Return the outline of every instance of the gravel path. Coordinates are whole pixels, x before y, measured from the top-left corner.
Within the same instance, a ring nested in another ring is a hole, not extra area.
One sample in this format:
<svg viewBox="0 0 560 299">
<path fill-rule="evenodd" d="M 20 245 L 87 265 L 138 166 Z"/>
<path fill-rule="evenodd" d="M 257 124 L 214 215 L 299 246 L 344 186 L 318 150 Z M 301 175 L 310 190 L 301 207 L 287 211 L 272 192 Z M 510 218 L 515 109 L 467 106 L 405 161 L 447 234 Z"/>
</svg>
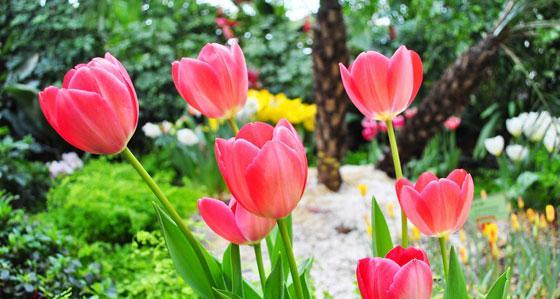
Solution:
<svg viewBox="0 0 560 299">
<path fill-rule="evenodd" d="M 340 168 L 344 182 L 340 191 L 336 193 L 330 191 L 323 185 L 318 183 L 316 177 L 316 169 L 310 169 L 308 185 L 302 200 L 293 214 L 294 249 L 299 261 L 309 257 L 315 258 L 311 274 L 318 298 L 325 298 L 325 292 L 338 299 L 357 298 L 355 276 L 355 268 L 359 259 L 370 255 L 370 243 L 365 219 L 369 217 L 369 200 L 363 199 L 358 190 L 358 185 L 362 183 L 367 186 L 367 198 L 376 197 L 386 216 L 388 206 L 393 204 L 395 217 L 387 219 L 393 236 L 397 236 L 400 228 L 400 214 L 394 188 L 394 181 L 386 176 L 383 172 L 375 170 L 371 165 L 357 166 L 350 165 Z M 243 245 L 241 251 L 244 268 L 244 277 L 254 281 L 258 281 L 252 248 Z M 227 245 L 222 239 L 205 229 L 205 233 L 208 247 L 211 251 L 220 256 Z"/>
</svg>

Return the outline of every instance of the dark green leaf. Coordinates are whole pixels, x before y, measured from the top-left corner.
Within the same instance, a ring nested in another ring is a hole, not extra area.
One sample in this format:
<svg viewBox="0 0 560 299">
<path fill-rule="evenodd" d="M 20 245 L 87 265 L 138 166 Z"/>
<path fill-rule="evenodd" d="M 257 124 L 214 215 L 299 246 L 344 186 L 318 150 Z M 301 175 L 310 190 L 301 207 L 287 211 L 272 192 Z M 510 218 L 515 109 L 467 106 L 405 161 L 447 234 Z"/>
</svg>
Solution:
<svg viewBox="0 0 560 299">
<path fill-rule="evenodd" d="M 283 272 L 284 272 L 282 260 L 282 256 L 283 255 L 279 254 L 275 264 L 272 271 L 266 281 L 264 293 L 264 299 L 284 299 L 285 295 L 285 285 L 284 276 Z"/>
<path fill-rule="evenodd" d="M 469 298 L 465 282 L 465 279 L 458 259 L 455 251 L 454 247 L 451 247 L 449 262 L 449 266 L 448 277 L 446 277 L 446 286 L 445 290 L 444 299 L 465 299 Z"/>
</svg>

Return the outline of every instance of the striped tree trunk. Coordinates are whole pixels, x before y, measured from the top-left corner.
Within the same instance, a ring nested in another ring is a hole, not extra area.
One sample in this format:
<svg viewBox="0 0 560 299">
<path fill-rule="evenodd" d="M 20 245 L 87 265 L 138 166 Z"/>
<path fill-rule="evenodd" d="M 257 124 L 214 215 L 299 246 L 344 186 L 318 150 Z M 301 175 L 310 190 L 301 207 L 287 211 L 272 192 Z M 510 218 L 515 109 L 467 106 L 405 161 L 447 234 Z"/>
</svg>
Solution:
<svg viewBox="0 0 560 299">
<path fill-rule="evenodd" d="M 336 191 L 340 188 L 342 181 L 339 169 L 345 149 L 346 128 L 344 120 L 349 101 L 344 90 L 341 80 L 338 63 L 348 64 L 349 56 L 346 44 L 346 30 L 341 7 L 337 0 L 321 0 L 316 22 L 313 31 L 313 50 L 314 96 L 317 106 L 316 127 L 315 134 L 317 146 L 317 164 L 319 181 L 327 186 L 330 190 Z"/>
</svg>

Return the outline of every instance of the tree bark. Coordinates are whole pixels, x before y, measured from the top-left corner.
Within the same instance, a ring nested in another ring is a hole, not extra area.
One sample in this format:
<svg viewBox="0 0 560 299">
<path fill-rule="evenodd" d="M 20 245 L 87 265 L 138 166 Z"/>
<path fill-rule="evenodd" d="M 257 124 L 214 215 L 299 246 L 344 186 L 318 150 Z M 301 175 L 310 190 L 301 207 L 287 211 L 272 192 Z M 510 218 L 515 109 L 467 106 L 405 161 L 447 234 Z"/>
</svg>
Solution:
<svg viewBox="0 0 560 299">
<path fill-rule="evenodd" d="M 341 187 L 342 179 L 339 170 L 345 149 L 346 130 L 344 118 L 346 113 L 349 101 L 342 85 L 338 63 L 348 64 L 349 56 L 346 44 L 346 30 L 341 7 L 337 0 L 321 0 L 316 22 L 313 31 L 313 49 L 314 97 L 317 104 L 317 110 L 315 134 L 317 146 L 317 156 L 318 177 L 320 182 L 325 184 L 329 189 L 336 191 Z"/>
<path fill-rule="evenodd" d="M 507 36 L 507 29 L 497 36 L 490 33 L 456 59 L 454 63 L 448 67 L 442 76 L 435 84 L 419 106 L 417 115 L 408 122 L 398 136 L 398 143 L 401 160 L 404 164 L 411 159 L 421 155 L 427 143 L 442 127 L 442 123 L 451 115 L 460 115 L 469 103 L 469 97 L 485 79 L 491 67 L 496 63 L 499 49 Z M 378 167 L 394 177 L 394 171 L 390 154 L 386 154 L 384 158 L 378 163 Z"/>
</svg>

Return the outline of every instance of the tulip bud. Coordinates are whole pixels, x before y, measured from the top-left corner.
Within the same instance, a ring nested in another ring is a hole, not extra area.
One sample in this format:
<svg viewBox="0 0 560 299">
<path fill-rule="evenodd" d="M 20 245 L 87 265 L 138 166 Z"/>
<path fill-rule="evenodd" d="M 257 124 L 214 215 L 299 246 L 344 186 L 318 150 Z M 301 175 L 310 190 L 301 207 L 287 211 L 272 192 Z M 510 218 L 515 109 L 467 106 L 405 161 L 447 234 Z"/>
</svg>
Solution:
<svg viewBox="0 0 560 299">
<path fill-rule="evenodd" d="M 547 205 L 545 209 L 546 213 L 546 217 L 547 221 L 551 222 L 552 223 L 554 221 L 555 217 L 555 208 L 551 205 Z"/>
<path fill-rule="evenodd" d="M 495 156 L 500 156 L 503 151 L 504 147 L 504 138 L 499 135 L 492 138 L 487 138 L 484 142 L 485 147 L 489 153 Z"/>
</svg>

